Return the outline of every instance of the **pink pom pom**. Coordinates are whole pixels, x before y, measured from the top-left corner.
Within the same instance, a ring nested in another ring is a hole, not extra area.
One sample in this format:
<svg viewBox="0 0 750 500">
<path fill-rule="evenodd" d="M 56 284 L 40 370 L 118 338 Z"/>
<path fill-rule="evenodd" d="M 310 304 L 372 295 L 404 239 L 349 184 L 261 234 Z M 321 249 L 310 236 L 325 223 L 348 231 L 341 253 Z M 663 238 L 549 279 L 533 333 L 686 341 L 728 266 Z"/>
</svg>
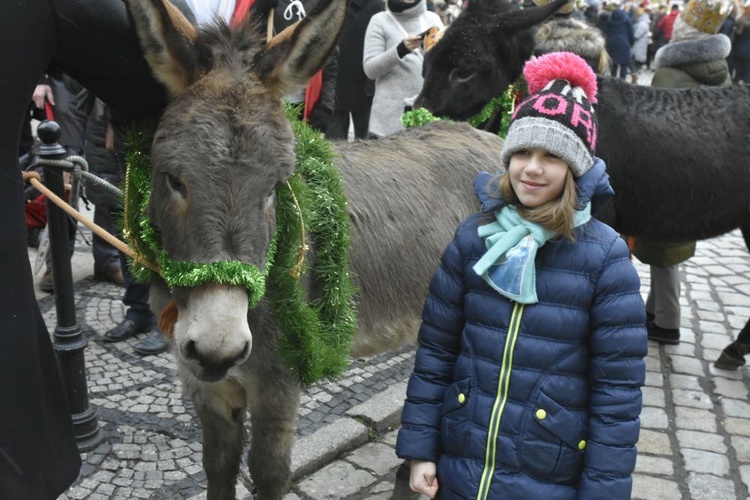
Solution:
<svg viewBox="0 0 750 500">
<path fill-rule="evenodd" d="M 558 79 L 566 80 L 574 87 L 581 87 L 589 100 L 594 105 L 597 101 L 597 87 L 596 76 L 588 64 L 579 56 L 571 52 L 553 52 L 528 60 L 524 67 L 524 73 L 529 93 L 534 94 L 538 93 L 551 81 Z"/>
</svg>

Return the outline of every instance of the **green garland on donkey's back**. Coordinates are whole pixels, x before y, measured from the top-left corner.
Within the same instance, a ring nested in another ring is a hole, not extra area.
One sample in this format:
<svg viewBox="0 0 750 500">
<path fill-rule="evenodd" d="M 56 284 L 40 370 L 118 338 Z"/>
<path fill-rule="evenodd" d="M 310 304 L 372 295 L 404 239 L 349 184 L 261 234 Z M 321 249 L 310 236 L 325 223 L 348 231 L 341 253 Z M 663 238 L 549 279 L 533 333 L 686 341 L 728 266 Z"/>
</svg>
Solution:
<svg viewBox="0 0 750 500">
<path fill-rule="evenodd" d="M 143 263 L 157 263 L 161 269 L 159 275 L 170 287 L 181 286 L 190 287 L 209 282 L 242 286 L 248 290 L 250 308 L 255 307 L 265 295 L 283 334 L 279 342 L 280 355 L 301 385 L 308 385 L 323 379 L 339 376 L 348 367 L 349 353 L 357 323 L 353 297 L 355 290 L 350 278 L 348 253 L 351 237 L 342 179 L 332 162 L 334 155 L 328 143 L 322 135 L 297 119 L 297 107 L 287 107 L 287 114 L 296 136 L 297 167 L 287 186 L 277 189 L 276 230 L 269 252 L 266 268 L 262 271 L 253 265 L 232 261 L 201 263 L 172 260 L 162 246 L 159 234 L 146 214 L 150 191 L 151 166 L 149 153 L 155 129 L 154 123 L 128 131 L 125 142 L 127 170 L 123 236 L 136 253 L 131 270 L 139 282 L 150 282 L 158 276 Z M 314 262 L 309 278 L 321 295 L 308 304 L 300 277 L 310 270 L 303 257 L 309 243 L 314 243 Z"/>
</svg>

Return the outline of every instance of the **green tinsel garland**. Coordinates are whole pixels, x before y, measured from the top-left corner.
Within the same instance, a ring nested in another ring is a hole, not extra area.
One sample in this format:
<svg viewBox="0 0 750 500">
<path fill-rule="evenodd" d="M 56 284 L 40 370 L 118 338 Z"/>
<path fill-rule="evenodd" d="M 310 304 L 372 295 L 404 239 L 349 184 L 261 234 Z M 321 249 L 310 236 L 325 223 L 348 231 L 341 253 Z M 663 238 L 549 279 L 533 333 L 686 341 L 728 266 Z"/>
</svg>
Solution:
<svg viewBox="0 0 750 500">
<path fill-rule="evenodd" d="M 525 81 L 522 75 L 517 81 L 510 85 L 507 89 L 501 96 L 493 98 L 484 106 L 480 112 L 467 120 L 471 126 L 476 127 L 488 120 L 493 113 L 499 109 L 502 110 L 501 125 L 497 135 L 505 139 L 518 96 L 526 95 Z M 406 128 L 417 126 L 421 126 L 431 122 L 443 119 L 434 115 L 429 111 L 421 107 L 420 109 L 409 111 L 403 114 L 401 118 L 403 124 Z"/>
<path fill-rule="evenodd" d="M 150 148 L 155 128 L 153 124 L 129 132 L 126 137 L 127 163 L 126 193 L 123 236 L 139 257 L 133 261 L 132 272 L 137 281 L 147 282 L 155 277 L 155 272 L 149 269 L 143 262 L 156 262 L 161 268 L 159 275 L 170 286 L 195 286 L 206 281 L 242 286 L 248 289 L 250 307 L 255 307 L 266 292 L 273 312 L 284 333 L 279 346 L 281 356 L 290 368 L 301 385 L 308 385 L 325 378 L 338 376 L 346 369 L 351 342 L 356 329 L 356 315 L 353 298 L 354 290 L 348 271 L 349 225 L 342 179 L 332 164 L 333 152 L 324 137 L 297 119 L 298 108 L 288 107 L 287 113 L 296 135 L 297 168 L 288 185 L 277 190 L 277 229 L 270 249 L 265 272 L 261 272 L 256 266 L 235 262 L 198 263 L 173 261 L 162 248 L 158 232 L 146 215 L 150 188 Z M 308 304 L 299 277 L 307 268 L 300 262 L 309 241 L 303 241 L 302 223 L 308 239 L 313 238 L 315 246 L 315 266 L 310 280 L 321 295 L 314 303 Z"/>
</svg>

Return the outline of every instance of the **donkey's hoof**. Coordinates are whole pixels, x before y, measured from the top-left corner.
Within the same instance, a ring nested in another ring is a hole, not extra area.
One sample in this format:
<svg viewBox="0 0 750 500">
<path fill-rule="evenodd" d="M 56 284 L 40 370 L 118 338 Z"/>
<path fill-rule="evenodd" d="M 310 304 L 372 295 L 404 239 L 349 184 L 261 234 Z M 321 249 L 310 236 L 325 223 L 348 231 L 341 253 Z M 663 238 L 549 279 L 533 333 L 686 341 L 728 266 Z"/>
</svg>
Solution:
<svg viewBox="0 0 750 500">
<path fill-rule="evenodd" d="M 734 370 L 746 364 L 745 363 L 744 355 L 750 352 L 750 347 L 742 345 L 735 341 L 724 349 L 722 353 L 716 361 L 715 360 L 714 366 L 719 369 L 728 370 Z"/>
</svg>

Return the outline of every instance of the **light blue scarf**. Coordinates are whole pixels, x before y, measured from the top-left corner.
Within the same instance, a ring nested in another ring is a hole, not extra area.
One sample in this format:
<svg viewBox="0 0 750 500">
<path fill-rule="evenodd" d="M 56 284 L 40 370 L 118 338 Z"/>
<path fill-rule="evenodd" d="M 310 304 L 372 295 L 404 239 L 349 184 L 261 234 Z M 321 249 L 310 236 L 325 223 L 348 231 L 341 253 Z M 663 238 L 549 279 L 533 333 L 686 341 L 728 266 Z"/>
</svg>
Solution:
<svg viewBox="0 0 750 500">
<path fill-rule="evenodd" d="M 504 296 L 518 303 L 531 304 L 538 302 L 536 291 L 535 258 L 538 249 L 557 234 L 521 217 L 514 206 L 508 205 L 495 212 L 496 221 L 478 228 L 478 235 L 485 240 L 488 250 L 472 268 L 480 276 L 494 289 Z M 574 228 L 589 221 L 591 217 L 590 203 L 583 210 L 574 212 Z"/>
</svg>

